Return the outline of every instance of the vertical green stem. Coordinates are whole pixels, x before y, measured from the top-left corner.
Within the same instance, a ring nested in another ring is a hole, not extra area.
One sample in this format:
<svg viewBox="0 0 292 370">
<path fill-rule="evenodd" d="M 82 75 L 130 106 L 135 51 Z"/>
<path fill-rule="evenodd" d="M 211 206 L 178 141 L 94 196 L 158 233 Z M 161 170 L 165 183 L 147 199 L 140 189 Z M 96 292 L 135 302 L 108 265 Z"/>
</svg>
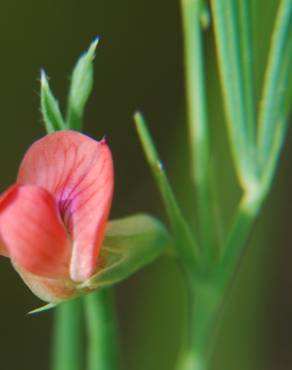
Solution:
<svg viewBox="0 0 292 370">
<path fill-rule="evenodd" d="M 201 239 L 201 243 L 205 253 L 208 258 L 213 257 L 214 252 L 212 236 L 210 203 L 209 170 L 209 144 L 207 118 L 206 95 L 205 89 L 202 39 L 202 35 L 200 18 L 203 0 L 181 0 L 184 37 L 185 65 L 188 117 L 188 122 L 190 137 L 191 161 L 191 167 L 192 177 L 196 186 L 198 211 Z"/>
<path fill-rule="evenodd" d="M 230 233 L 226 242 L 223 256 L 218 268 L 219 272 L 219 278 L 217 283 L 223 287 L 229 282 L 238 266 L 240 260 L 249 235 L 253 226 L 264 199 L 264 192 L 256 199 L 250 203 L 246 201 L 246 197 L 243 197 L 239 205 Z"/>
<path fill-rule="evenodd" d="M 211 274 L 208 278 L 204 277 L 195 277 L 188 273 L 187 277 L 189 293 L 188 294 L 189 305 L 188 316 L 188 321 L 186 341 L 178 364 L 177 370 L 208 370 L 210 340 L 215 332 L 219 312 L 224 296 L 224 292 L 216 283 L 217 276 Z"/>
<path fill-rule="evenodd" d="M 118 358 L 117 327 L 116 319 L 113 306 L 112 291 L 107 289 L 98 292 L 92 293 L 84 297 L 85 308 L 88 338 L 88 346 L 87 369 L 90 370 L 118 370 Z"/>
<path fill-rule="evenodd" d="M 196 188 L 201 241 L 204 256 L 209 263 L 214 257 L 214 250 L 213 224 L 211 215 L 212 211 L 210 180 L 210 160 L 207 113 L 203 55 L 202 36 L 200 17 L 203 4 L 203 0 L 181 0 L 182 18 L 183 22 L 186 82 L 188 117 L 188 124 L 190 136 L 192 175 Z M 177 370 L 207 370 L 207 352 L 208 342 L 217 310 L 217 296 L 212 290 L 212 284 L 197 276 L 194 271 L 186 266 L 186 281 L 188 285 L 189 314 L 187 338 L 178 363 Z"/>
<path fill-rule="evenodd" d="M 53 347 L 53 357 L 52 370 L 82 370 L 81 361 L 81 303 L 79 298 L 75 300 L 63 303 L 57 306 L 55 310 L 54 336 Z"/>
<path fill-rule="evenodd" d="M 250 201 L 248 197 L 244 197 L 239 206 L 232 229 L 226 243 L 225 252 L 218 266 L 202 276 L 192 274 L 190 271 L 187 277 L 189 289 L 189 326 L 188 339 L 181 357 L 177 370 L 207 370 L 208 366 L 210 339 L 214 336 L 218 321 L 220 318 L 219 314 L 224 302 L 228 287 L 237 268 L 243 251 L 243 247 L 246 245 L 248 237 L 264 198 L 264 192 L 261 196 Z"/>
</svg>

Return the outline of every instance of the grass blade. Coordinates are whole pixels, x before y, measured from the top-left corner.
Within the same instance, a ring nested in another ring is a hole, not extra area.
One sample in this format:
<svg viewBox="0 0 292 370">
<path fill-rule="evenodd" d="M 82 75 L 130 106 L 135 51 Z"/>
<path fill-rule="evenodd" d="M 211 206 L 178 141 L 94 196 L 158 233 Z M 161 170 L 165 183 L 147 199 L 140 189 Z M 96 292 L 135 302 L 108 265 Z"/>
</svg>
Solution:
<svg viewBox="0 0 292 370">
<path fill-rule="evenodd" d="M 212 258 L 214 254 L 214 246 L 212 234 L 211 208 L 210 201 L 209 170 L 209 145 L 206 98 L 203 57 L 202 35 L 201 26 L 201 17 L 203 2 L 196 0 L 182 0 L 181 4 L 184 35 L 185 71 L 188 119 L 189 135 L 190 139 L 191 169 L 191 174 L 196 188 L 198 211 L 198 216 L 200 228 L 200 241 L 208 259 Z"/>
<path fill-rule="evenodd" d="M 193 268 L 196 262 L 199 251 L 198 246 L 184 218 L 178 205 L 168 180 L 149 132 L 147 128 L 146 123 L 142 115 L 138 111 L 134 116 L 134 118 L 139 137 L 147 160 L 154 177 L 162 198 L 172 229 L 176 239 L 176 244 L 180 256 L 185 263 Z"/>
<path fill-rule="evenodd" d="M 292 75 L 291 76 L 292 54 L 292 0 L 282 0 L 279 6 L 272 38 L 272 42 L 269 54 L 262 96 L 262 102 L 260 107 L 259 118 L 258 145 L 259 162 L 262 170 L 265 171 L 265 167 L 270 161 L 271 150 L 274 145 L 273 141 L 280 136 L 284 138 L 284 135 L 279 133 L 279 131 L 286 132 L 287 119 L 287 115 L 290 108 Z M 280 151 L 281 145 L 278 146 Z"/>
<path fill-rule="evenodd" d="M 236 8 L 236 2 L 232 0 L 211 0 L 212 10 L 217 48 L 224 103 L 227 120 L 227 125 L 234 163 L 241 186 L 246 190 L 254 184 L 256 173 L 256 164 L 253 157 L 254 149 L 250 140 L 246 108 L 244 82 L 240 45 L 240 41 Z"/>
<path fill-rule="evenodd" d="M 245 102 L 246 122 L 247 129 L 250 142 L 253 148 L 255 148 L 256 118 L 255 102 L 254 79 L 253 64 L 254 60 L 253 55 L 252 32 L 251 4 L 249 0 L 243 0 L 235 2 L 237 7 L 239 30 L 241 55 L 243 79 L 244 97 Z"/>
</svg>

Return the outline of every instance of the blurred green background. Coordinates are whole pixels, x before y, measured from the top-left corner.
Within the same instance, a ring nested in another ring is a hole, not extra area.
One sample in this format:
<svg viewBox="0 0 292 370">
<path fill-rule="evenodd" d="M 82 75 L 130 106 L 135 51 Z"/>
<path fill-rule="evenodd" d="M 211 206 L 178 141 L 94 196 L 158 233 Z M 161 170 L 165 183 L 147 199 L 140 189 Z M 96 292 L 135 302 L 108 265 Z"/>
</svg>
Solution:
<svg viewBox="0 0 292 370">
<path fill-rule="evenodd" d="M 25 151 L 32 142 L 44 134 L 39 109 L 39 73 L 41 66 L 47 70 L 53 90 L 64 108 L 70 72 L 78 56 L 97 34 L 101 39 L 95 63 L 95 88 L 86 113 L 86 133 L 97 138 L 107 135 L 115 159 L 116 185 L 112 219 L 136 212 L 149 212 L 165 219 L 158 195 L 146 164 L 133 126 L 132 115 L 136 109 L 141 109 L 149 120 L 152 132 L 172 181 L 189 217 L 193 217 L 187 156 L 187 135 L 184 120 L 184 97 L 181 28 L 179 1 L 126 0 L 122 1 L 100 0 L 69 1 L 65 0 L 0 2 L 0 40 L 1 48 L 0 71 L 1 143 L 1 192 L 14 181 L 19 163 Z M 291 221 L 292 211 L 290 190 L 292 186 L 291 163 L 292 157 L 291 134 L 282 157 L 274 187 L 261 215 L 231 295 L 215 343 L 214 370 L 279 370 L 292 368 L 292 311 L 291 288 L 292 284 Z M 185 316 L 185 294 L 179 269 L 171 259 L 163 258 L 118 286 L 116 292 L 124 370 L 172 370 L 178 349 Z M 50 341 L 52 321 L 52 311 L 36 316 L 26 316 L 27 311 L 41 304 L 27 289 L 5 258 L 0 261 L 1 296 L 0 339 L 1 370 L 30 369 L 49 370 Z M 205 34 L 206 56 L 206 71 L 209 93 L 209 106 L 219 191 L 224 209 L 223 224 L 228 224 L 238 196 L 226 141 L 212 32 L 212 28 Z M 256 58 L 256 80 L 259 93 L 272 24 L 277 4 L 276 0 L 253 0 L 254 42 Z"/>
</svg>

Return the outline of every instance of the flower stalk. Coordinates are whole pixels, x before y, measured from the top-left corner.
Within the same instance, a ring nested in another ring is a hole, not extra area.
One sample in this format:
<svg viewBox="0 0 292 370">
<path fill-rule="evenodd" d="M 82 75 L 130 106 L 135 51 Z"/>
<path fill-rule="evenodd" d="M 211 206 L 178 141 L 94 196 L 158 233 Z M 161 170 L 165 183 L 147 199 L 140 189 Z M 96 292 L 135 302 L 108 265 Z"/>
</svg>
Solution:
<svg viewBox="0 0 292 370">
<path fill-rule="evenodd" d="M 87 353 L 87 370 L 119 370 L 119 355 L 118 344 L 117 325 L 113 299 L 113 291 L 106 289 L 88 295 L 84 297 L 84 301 L 86 321 L 87 330 L 89 343 Z"/>
<path fill-rule="evenodd" d="M 54 313 L 54 333 L 53 337 L 52 370 L 82 370 L 82 353 L 81 349 L 82 337 L 81 323 L 82 313 L 82 306 L 80 298 L 67 302 L 57 306 Z"/>
</svg>

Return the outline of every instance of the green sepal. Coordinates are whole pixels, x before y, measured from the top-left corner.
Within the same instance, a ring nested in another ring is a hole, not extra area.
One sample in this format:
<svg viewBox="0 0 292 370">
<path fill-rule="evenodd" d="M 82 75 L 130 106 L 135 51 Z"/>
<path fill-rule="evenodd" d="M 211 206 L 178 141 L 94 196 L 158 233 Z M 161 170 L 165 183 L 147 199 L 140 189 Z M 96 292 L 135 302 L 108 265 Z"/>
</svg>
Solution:
<svg viewBox="0 0 292 370">
<path fill-rule="evenodd" d="M 40 91 L 41 99 L 41 111 L 42 115 L 46 128 L 47 132 L 52 132 L 65 129 L 66 127 L 64 120 L 61 113 L 57 99 L 54 96 L 50 88 L 45 71 L 41 69 L 41 87 Z"/>
<path fill-rule="evenodd" d="M 77 130 L 81 130 L 82 126 L 82 122 L 84 110 L 85 106 L 90 95 L 92 90 L 93 84 L 93 62 L 95 55 L 95 51 L 98 43 L 98 39 L 95 39 L 91 44 L 88 50 L 85 54 L 81 56 L 76 65 L 73 71 L 72 75 L 70 88 L 69 92 L 67 112 L 67 119 L 66 119 L 68 127 L 69 128 Z"/>
<path fill-rule="evenodd" d="M 108 222 L 105 239 L 101 250 L 100 261 L 101 267 L 98 272 L 92 278 L 88 280 L 79 287 L 81 289 L 94 289 L 108 287 L 123 280 L 141 268 L 155 260 L 158 257 L 171 245 L 171 240 L 169 235 L 164 226 L 156 219 L 150 216 L 142 214 L 138 214 L 121 219 Z"/>
<path fill-rule="evenodd" d="M 54 303 L 49 303 L 45 305 L 38 308 L 32 310 L 28 312 L 28 315 L 32 315 L 37 314 L 42 312 L 47 311 L 51 309 L 56 307 L 58 305 Z"/>
</svg>

